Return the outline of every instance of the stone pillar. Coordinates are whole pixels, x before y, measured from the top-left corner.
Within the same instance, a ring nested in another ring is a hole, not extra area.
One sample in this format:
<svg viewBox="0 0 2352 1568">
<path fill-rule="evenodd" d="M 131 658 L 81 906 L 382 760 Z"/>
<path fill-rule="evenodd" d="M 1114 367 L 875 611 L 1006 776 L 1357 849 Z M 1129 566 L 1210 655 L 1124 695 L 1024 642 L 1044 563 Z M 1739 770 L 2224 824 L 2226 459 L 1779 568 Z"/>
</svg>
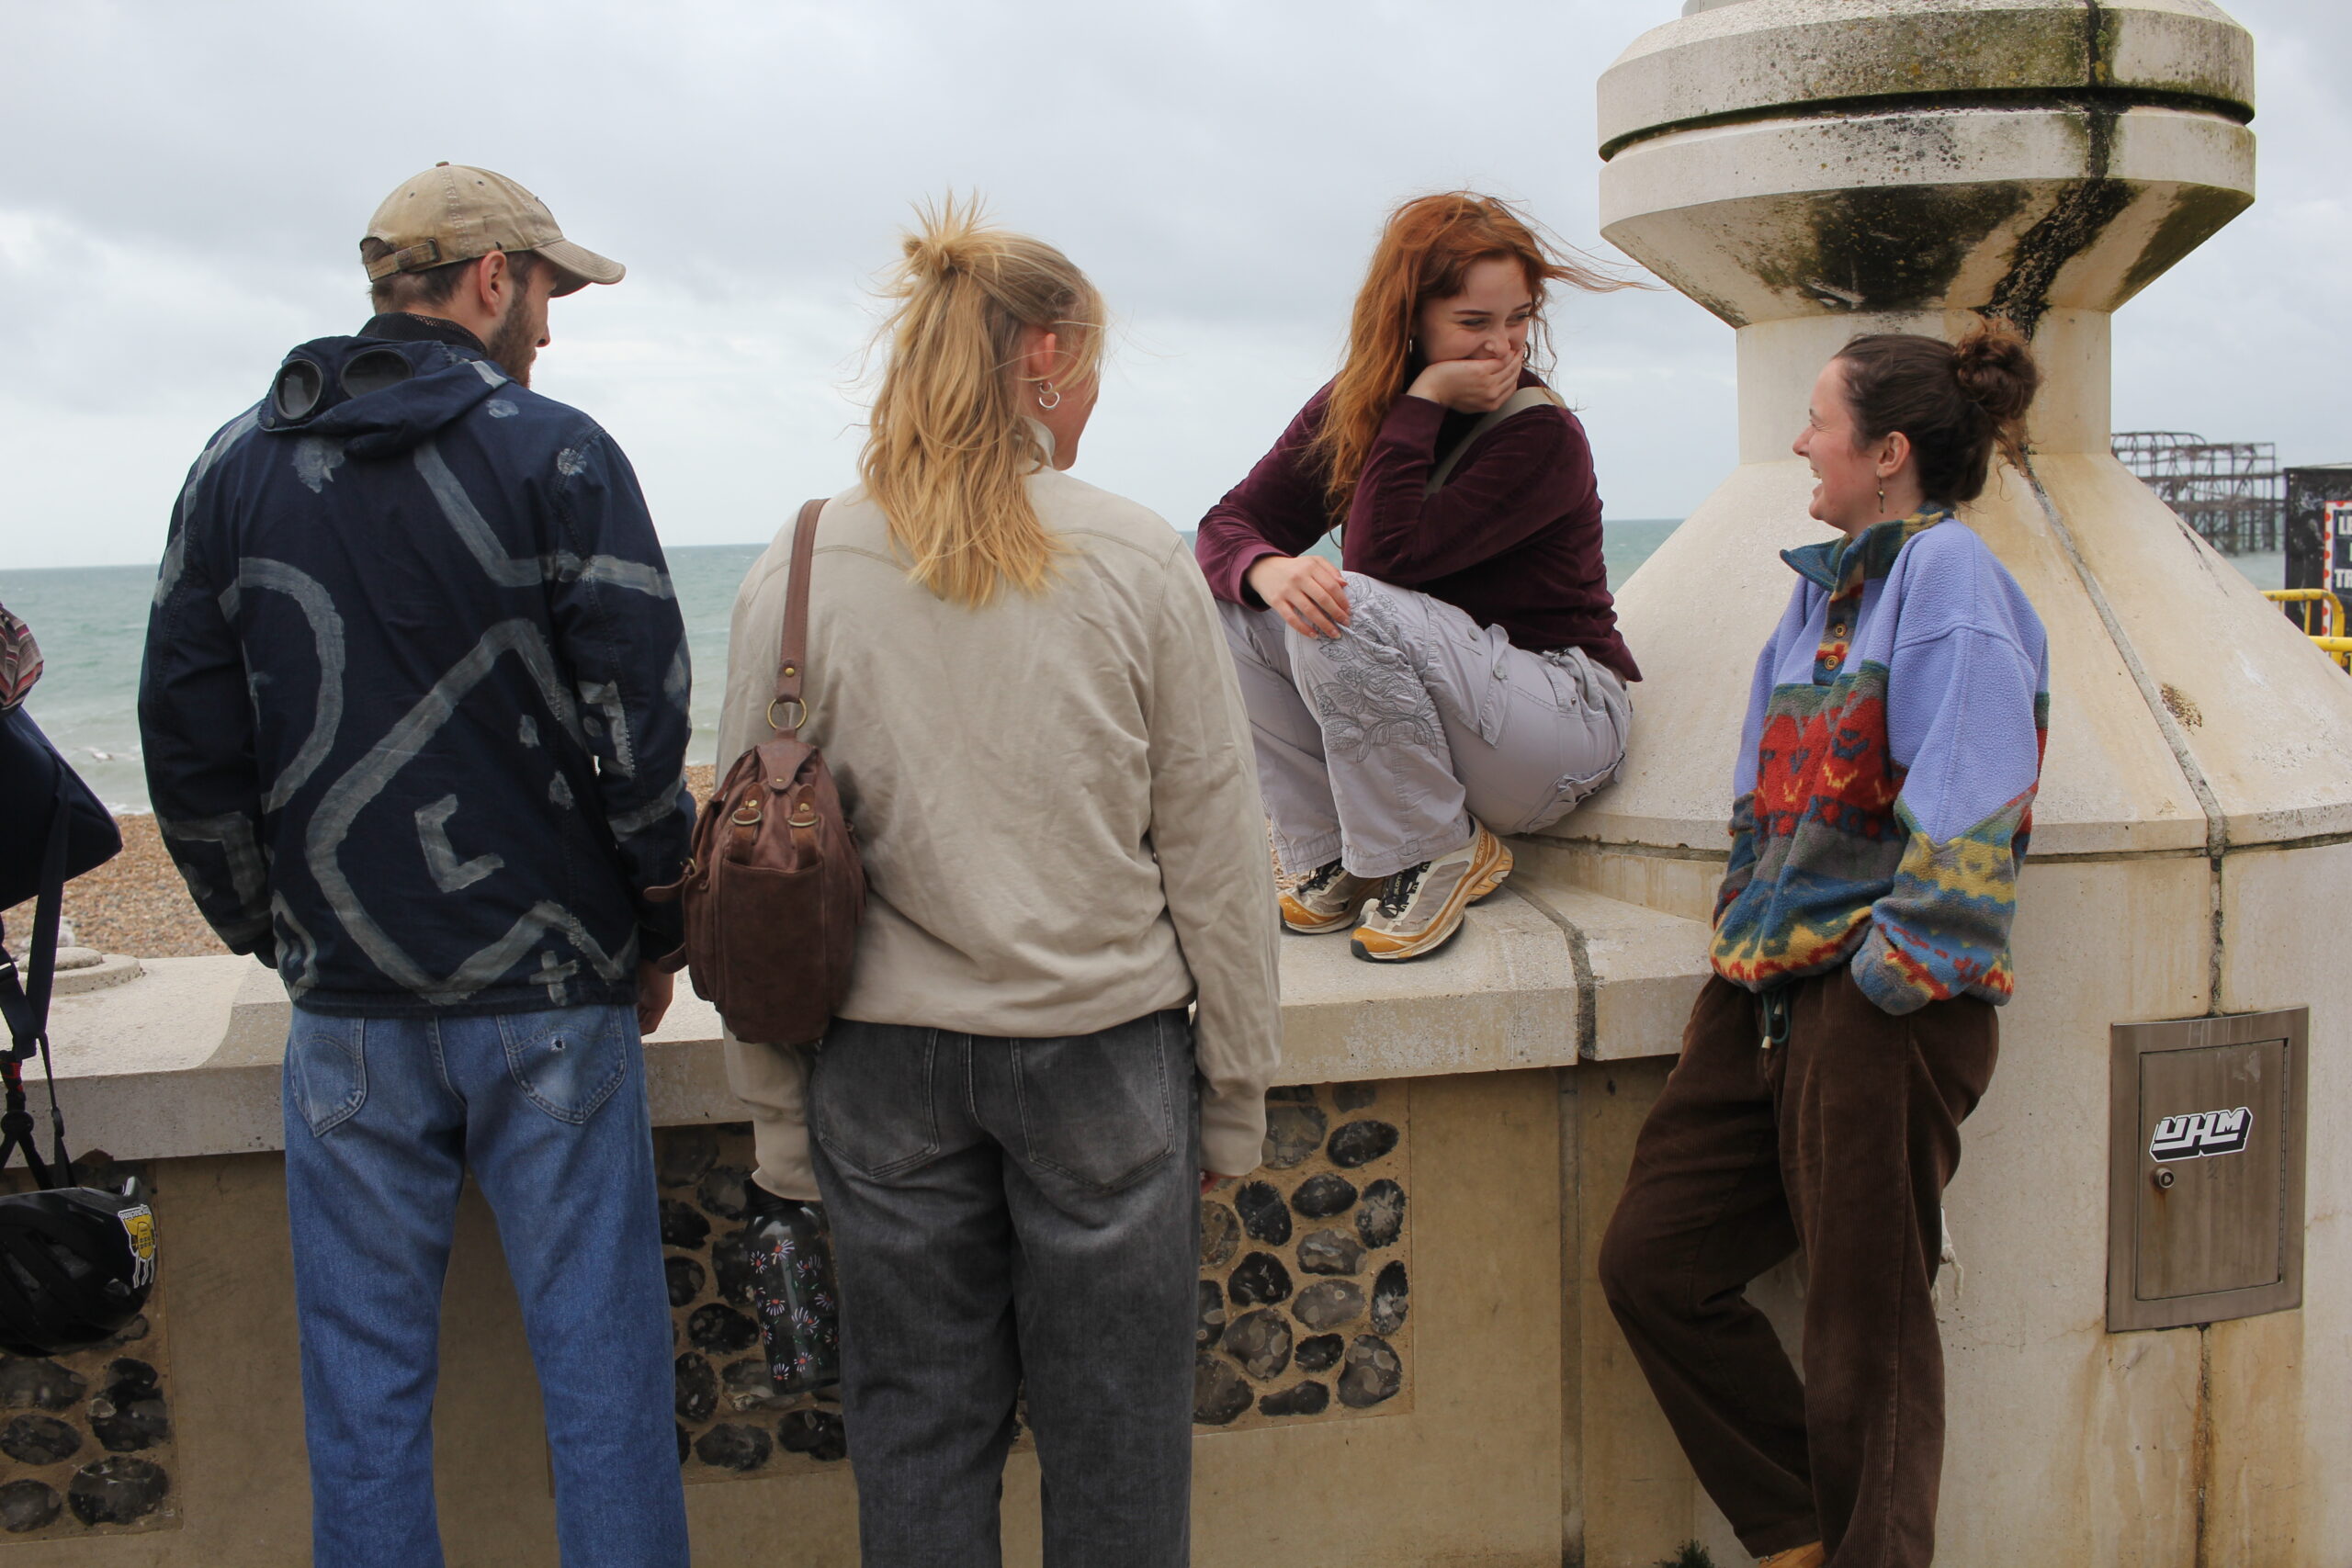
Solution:
<svg viewBox="0 0 2352 1568">
<path fill-rule="evenodd" d="M 2352 684 L 2109 455 L 2109 315 L 2253 199 L 2252 40 L 2206 0 L 1694 0 L 1684 17 L 1637 39 L 1600 81 L 1602 232 L 1737 331 L 1741 464 L 1622 592 L 1621 622 L 1645 669 L 1626 776 L 1530 849 L 1531 872 L 1703 919 L 1722 867 L 1731 776 L 1751 665 L 1792 582 L 1777 551 L 1823 536 L 1805 513 L 1811 479 L 1790 451 L 1817 368 L 1852 333 L 1886 329 L 1956 336 L 1981 315 L 2003 315 L 2030 334 L 2046 373 L 2024 471 L 2003 466 L 1967 518 L 2018 578 L 2050 628 L 2052 682 L 2050 749 L 2017 930 L 2018 996 L 2003 1015 L 2003 1060 L 1951 1198 L 1951 1223 L 1967 1276 L 1943 1312 L 1951 1400 L 1939 1563 L 2284 1564 L 2352 1560 L 2352 1489 L 2332 1483 L 2352 1449 L 2352 1405 L 2340 1397 L 2352 1336 L 2352 1152 L 2323 1132 L 2352 1092 L 2352 998 L 2332 896 L 2352 868 Z M 2110 1023 L 2310 1005 L 2312 1017 L 2305 1303 L 2300 1309 L 2177 1331 L 2109 1335 L 2105 1326 Z"/>
</svg>

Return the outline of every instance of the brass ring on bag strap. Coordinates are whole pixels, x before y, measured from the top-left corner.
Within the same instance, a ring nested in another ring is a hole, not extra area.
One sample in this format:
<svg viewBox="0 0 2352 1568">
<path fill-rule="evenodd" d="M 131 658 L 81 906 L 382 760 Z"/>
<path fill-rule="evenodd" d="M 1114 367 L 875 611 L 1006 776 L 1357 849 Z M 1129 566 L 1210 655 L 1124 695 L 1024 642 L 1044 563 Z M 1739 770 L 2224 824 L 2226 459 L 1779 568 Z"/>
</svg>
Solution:
<svg viewBox="0 0 2352 1568">
<path fill-rule="evenodd" d="M 766 716 L 772 729 L 780 731 L 788 727 L 776 723 L 775 709 L 780 702 L 799 709 L 799 716 L 788 728 L 796 729 L 806 724 L 809 711 L 807 704 L 799 698 L 775 698 L 768 705 Z"/>
</svg>

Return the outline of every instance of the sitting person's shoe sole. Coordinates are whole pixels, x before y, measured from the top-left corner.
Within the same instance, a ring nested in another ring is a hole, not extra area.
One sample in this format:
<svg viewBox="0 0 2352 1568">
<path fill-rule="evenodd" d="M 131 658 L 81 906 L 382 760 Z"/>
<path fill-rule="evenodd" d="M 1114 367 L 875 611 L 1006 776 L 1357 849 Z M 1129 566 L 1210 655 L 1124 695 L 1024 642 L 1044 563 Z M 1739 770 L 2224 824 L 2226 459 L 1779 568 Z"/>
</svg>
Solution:
<svg viewBox="0 0 2352 1568">
<path fill-rule="evenodd" d="M 1480 824 L 1469 847 L 1393 876 L 1353 934 L 1351 947 L 1357 957 L 1374 962 L 1407 962 L 1434 953 L 1458 933 L 1467 907 L 1495 891 L 1512 870 L 1513 859 L 1508 847 Z M 1399 886 L 1400 878 L 1412 877 L 1410 886 Z"/>
</svg>

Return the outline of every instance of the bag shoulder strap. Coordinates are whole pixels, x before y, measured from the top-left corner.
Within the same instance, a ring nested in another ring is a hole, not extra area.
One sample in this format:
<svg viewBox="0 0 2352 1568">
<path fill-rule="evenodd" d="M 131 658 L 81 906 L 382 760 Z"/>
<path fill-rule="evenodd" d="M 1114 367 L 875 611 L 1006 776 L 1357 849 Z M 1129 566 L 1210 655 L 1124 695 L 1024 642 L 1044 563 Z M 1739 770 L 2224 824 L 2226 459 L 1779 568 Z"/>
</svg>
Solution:
<svg viewBox="0 0 2352 1568">
<path fill-rule="evenodd" d="M 5 1088 L 5 1111 L 0 1113 L 0 1167 L 20 1150 L 38 1184 L 44 1189 L 70 1185 L 75 1180 L 65 1144 L 65 1131 L 55 1090 L 46 1021 L 55 969 L 66 868 L 67 813 L 62 761 L 47 837 L 32 938 L 28 953 L 28 972 L 22 979 L 5 946 L 0 946 L 0 1016 L 4 1016 L 12 1044 L 0 1057 L 0 1088 Z M 54 1163 L 45 1164 L 37 1151 L 19 1064 L 38 1052 L 49 1084 Z"/>
<path fill-rule="evenodd" d="M 808 603 L 812 558 L 819 518 L 826 502 L 823 497 L 805 502 L 795 523 L 786 589 L 786 602 L 775 695 L 766 715 L 771 728 L 794 739 L 808 714 L 803 695 L 806 658 Z M 789 722 L 778 722 L 780 710 Z"/>
<path fill-rule="evenodd" d="M 1433 466 L 1425 487 L 1425 495 L 1433 494 L 1446 483 L 1460 459 L 1486 434 L 1496 426 L 1517 414 L 1545 404 L 1565 409 L 1565 402 L 1551 389 L 1540 385 L 1519 389 L 1504 403 L 1477 421 L 1440 463 Z"/>
</svg>

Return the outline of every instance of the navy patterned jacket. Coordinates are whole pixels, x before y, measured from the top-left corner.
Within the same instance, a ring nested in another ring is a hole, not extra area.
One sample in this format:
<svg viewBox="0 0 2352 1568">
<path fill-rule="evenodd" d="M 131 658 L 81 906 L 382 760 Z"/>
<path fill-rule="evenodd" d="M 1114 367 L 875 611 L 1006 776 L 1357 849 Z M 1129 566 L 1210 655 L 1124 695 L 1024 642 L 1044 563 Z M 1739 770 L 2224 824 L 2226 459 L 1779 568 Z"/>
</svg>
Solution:
<svg viewBox="0 0 2352 1568">
<path fill-rule="evenodd" d="M 352 1016 L 513 1011 L 632 1000 L 635 963 L 679 945 L 677 906 L 648 904 L 644 889 L 675 879 L 686 853 L 694 805 L 684 785 L 690 671 L 682 620 L 647 508 L 628 462 L 593 420 L 514 383 L 455 325 L 397 314 L 377 318 L 361 336 L 322 338 L 291 350 L 265 400 L 220 431 L 195 463 L 175 510 L 151 617 L 139 702 L 146 772 L 162 835 L 198 906 L 227 945 L 274 964 L 302 1008 Z"/>
</svg>

